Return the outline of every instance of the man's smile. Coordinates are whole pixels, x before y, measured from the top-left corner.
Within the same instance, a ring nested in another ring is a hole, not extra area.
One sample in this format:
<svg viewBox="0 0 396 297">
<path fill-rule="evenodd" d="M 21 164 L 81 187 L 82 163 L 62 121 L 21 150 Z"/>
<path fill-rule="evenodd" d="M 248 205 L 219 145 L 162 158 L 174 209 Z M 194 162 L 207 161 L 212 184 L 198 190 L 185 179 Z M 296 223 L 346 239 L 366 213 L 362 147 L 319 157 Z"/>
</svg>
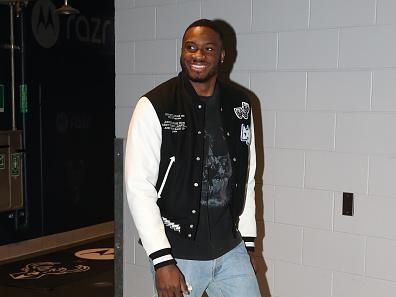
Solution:
<svg viewBox="0 0 396 297">
<path fill-rule="evenodd" d="M 192 70 L 200 72 L 206 69 L 207 67 L 207 65 L 202 63 L 193 63 L 189 65 L 191 66 L 190 67 Z"/>
</svg>

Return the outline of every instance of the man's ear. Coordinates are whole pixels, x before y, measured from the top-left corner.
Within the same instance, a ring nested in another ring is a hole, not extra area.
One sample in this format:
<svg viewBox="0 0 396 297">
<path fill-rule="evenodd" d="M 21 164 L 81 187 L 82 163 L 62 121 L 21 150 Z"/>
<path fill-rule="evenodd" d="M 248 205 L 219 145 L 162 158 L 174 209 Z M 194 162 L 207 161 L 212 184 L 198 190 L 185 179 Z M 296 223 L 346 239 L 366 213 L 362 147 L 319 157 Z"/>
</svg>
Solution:
<svg viewBox="0 0 396 297">
<path fill-rule="evenodd" d="M 220 62 L 223 63 L 225 58 L 225 51 L 224 48 L 221 52 L 220 58 Z"/>
</svg>

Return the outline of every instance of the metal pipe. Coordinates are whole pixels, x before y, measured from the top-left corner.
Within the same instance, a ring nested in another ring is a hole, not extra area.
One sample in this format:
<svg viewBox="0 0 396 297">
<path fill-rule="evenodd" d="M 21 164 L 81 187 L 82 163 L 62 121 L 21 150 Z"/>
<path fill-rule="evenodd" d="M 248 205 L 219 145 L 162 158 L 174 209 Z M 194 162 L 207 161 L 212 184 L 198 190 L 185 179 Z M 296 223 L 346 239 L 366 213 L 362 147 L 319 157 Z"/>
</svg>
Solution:
<svg viewBox="0 0 396 297">
<path fill-rule="evenodd" d="M 24 211 L 24 227 L 28 226 L 29 220 L 29 202 L 28 195 L 27 170 L 27 152 L 26 154 L 27 146 L 27 139 L 26 135 L 27 131 L 26 114 L 22 112 L 22 134 L 23 158 L 23 190 L 24 208 L 23 213 Z M 20 17 L 19 15 L 20 23 L 20 53 L 21 85 L 24 85 L 26 83 L 25 76 L 25 49 L 24 32 L 25 28 L 24 19 L 24 12 L 21 7 Z"/>
<path fill-rule="evenodd" d="M 123 152 L 124 144 L 122 138 L 116 138 L 114 142 L 114 211 L 114 222 L 115 226 L 114 243 L 115 260 L 114 263 L 114 297 L 123 297 L 123 259 L 124 259 L 122 246 L 123 240 L 123 232 L 124 234 L 123 225 L 123 172 L 124 172 L 123 168 L 124 156 Z"/>
<path fill-rule="evenodd" d="M 45 229 L 44 222 L 45 218 L 44 207 L 44 177 L 43 173 L 44 167 L 43 160 L 44 162 L 43 151 L 43 135 L 42 108 L 42 89 L 41 82 L 38 86 L 38 92 L 39 114 L 39 145 L 40 173 L 40 186 L 41 218 L 41 231 L 40 229 L 41 234 L 44 234 Z"/>
<path fill-rule="evenodd" d="M 16 114 L 15 95 L 15 70 L 14 59 L 15 59 L 14 55 L 15 51 L 14 30 L 14 5 L 15 4 L 11 3 L 9 4 L 10 8 L 10 38 L 11 60 L 11 87 L 12 109 L 12 130 L 16 131 Z"/>
</svg>

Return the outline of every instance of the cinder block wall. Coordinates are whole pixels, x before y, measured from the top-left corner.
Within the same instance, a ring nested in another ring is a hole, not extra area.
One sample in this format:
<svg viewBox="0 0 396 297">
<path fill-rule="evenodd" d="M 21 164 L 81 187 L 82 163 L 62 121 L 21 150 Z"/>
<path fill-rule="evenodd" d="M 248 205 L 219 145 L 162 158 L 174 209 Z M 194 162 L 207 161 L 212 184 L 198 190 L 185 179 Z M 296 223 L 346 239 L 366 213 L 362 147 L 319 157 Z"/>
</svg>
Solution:
<svg viewBox="0 0 396 297">
<path fill-rule="evenodd" d="M 230 78 L 251 89 L 260 100 L 263 126 L 265 158 L 265 171 L 263 179 L 265 236 L 263 242 L 263 253 L 267 269 L 264 280 L 270 287 L 262 294 L 280 297 L 383 297 L 396 296 L 396 37 L 396 0 L 134 0 L 116 0 L 116 117 L 117 137 L 125 137 L 129 120 L 135 104 L 140 95 L 178 72 L 180 37 L 185 27 L 199 17 L 223 19 L 232 25 L 237 34 L 238 55 Z M 137 243 L 137 235 L 129 213 L 125 207 L 125 236 L 124 240 L 125 264 L 124 297 L 151 297 L 154 292 L 145 254 Z M 355 196 L 355 214 L 351 217 L 342 215 L 342 192 L 353 192 Z"/>
</svg>

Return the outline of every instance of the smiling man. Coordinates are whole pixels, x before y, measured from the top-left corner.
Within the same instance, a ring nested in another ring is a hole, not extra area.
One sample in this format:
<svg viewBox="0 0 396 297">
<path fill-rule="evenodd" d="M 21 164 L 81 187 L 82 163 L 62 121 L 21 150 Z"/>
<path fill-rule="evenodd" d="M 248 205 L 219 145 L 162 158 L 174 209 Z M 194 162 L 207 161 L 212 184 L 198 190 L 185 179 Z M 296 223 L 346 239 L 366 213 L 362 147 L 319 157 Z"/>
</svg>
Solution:
<svg viewBox="0 0 396 297">
<path fill-rule="evenodd" d="M 178 76 L 158 86 L 140 98 L 133 114 L 128 133 L 125 163 L 125 178 L 128 203 L 143 246 L 151 260 L 158 297 L 180 297 L 185 295 L 201 297 L 205 290 L 210 297 L 260 297 L 254 270 L 253 250 L 256 231 L 254 189 L 254 177 L 256 165 L 253 121 L 248 96 L 240 90 L 218 79 L 219 67 L 226 57 L 221 32 L 213 21 L 202 19 L 191 24 L 184 33 L 180 61 L 182 69 Z"/>
</svg>

